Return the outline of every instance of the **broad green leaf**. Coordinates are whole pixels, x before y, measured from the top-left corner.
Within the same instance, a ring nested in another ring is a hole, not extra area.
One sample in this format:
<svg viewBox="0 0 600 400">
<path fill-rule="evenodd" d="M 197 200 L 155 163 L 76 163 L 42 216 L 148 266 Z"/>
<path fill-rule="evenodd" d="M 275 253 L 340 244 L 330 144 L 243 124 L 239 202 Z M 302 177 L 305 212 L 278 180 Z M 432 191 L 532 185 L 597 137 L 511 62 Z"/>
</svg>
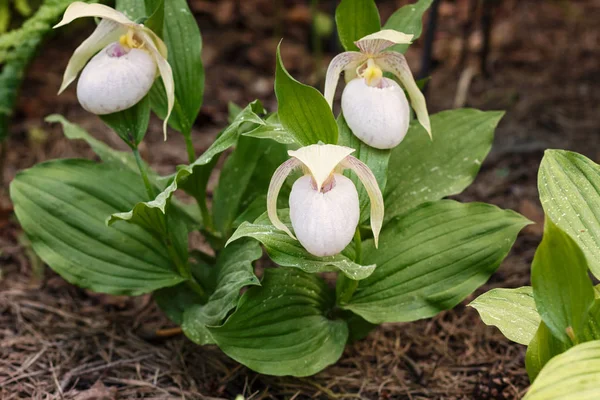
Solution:
<svg viewBox="0 0 600 400">
<path fill-rule="evenodd" d="M 530 381 L 533 382 L 546 363 L 553 357 L 564 352 L 571 346 L 564 343 L 559 339 L 555 337 L 545 323 L 542 321 L 534 337 L 529 344 L 526 353 L 526 368 Z"/>
<path fill-rule="evenodd" d="M 124 167 L 132 172 L 139 174 L 139 170 L 132 153 L 120 151 L 113 149 L 101 141 L 93 137 L 85 130 L 78 125 L 70 122 L 61 115 L 53 114 L 46 117 L 45 121 L 51 123 L 58 123 L 62 124 L 64 135 L 71 140 L 84 140 L 105 164 L 110 164 L 119 167 Z"/>
<path fill-rule="evenodd" d="M 588 317 L 588 311 L 595 299 L 593 285 L 588 276 L 586 259 L 583 253 L 575 242 L 563 231 L 550 220 L 546 219 L 543 239 L 536 251 L 531 269 L 531 278 L 536 307 L 541 317 L 556 338 L 567 344 L 583 339 L 583 333 Z"/>
<path fill-rule="evenodd" d="M 594 400 L 600 398 L 600 363 L 600 341 L 594 341 L 578 345 L 551 360 L 541 372 L 526 394 L 523 400 Z"/>
<path fill-rule="evenodd" d="M 262 139 L 270 139 L 283 144 L 298 144 L 293 136 L 288 131 L 284 129 L 279 120 L 277 113 L 272 113 L 266 120 L 264 125 L 260 125 L 254 129 L 242 135 Z"/>
<path fill-rule="evenodd" d="M 279 376 L 289 375 L 296 376 L 310 376 L 336 362 L 342 354 L 348 337 L 348 327 L 344 321 L 327 319 L 327 316 L 334 305 L 335 299 L 332 291 L 320 277 L 292 269 L 279 268 L 266 270 L 260 287 L 252 287 L 241 298 L 234 314 L 229 317 L 223 326 L 208 329 L 222 351 L 235 360 L 260 373 Z"/>
<path fill-rule="evenodd" d="M 299 82 L 290 75 L 285 68 L 282 61 L 279 46 L 277 52 L 277 63 L 275 85 L 275 91 L 278 102 L 278 116 L 282 125 L 295 139 L 300 145 L 305 146 L 322 142 L 326 144 L 336 144 L 338 137 L 337 125 L 333 114 L 324 97 L 317 89 Z"/>
<path fill-rule="evenodd" d="M 376 178 L 380 189 L 383 193 L 386 187 L 388 172 L 388 165 L 391 154 L 391 149 L 378 149 L 371 147 L 364 143 L 355 136 L 347 124 L 341 113 L 337 120 L 339 131 L 339 145 L 350 147 L 356 149 L 352 155 L 360 160 L 368 166 Z M 346 171 L 345 173 L 354 183 L 357 189 L 359 195 L 361 216 L 360 221 L 366 221 L 369 217 L 370 200 L 366 190 L 358 178 L 356 174 Z"/>
<path fill-rule="evenodd" d="M 472 109 L 458 109 L 437 113 L 431 117 L 432 129 L 435 133 L 435 139 L 431 141 L 419 123 L 413 121 L 403 142 L 393 150 L 389 161 L 387 186 L 384 195 L 387 221 L 423 203 L 459 193 L 472 183 L 491 147 L 494 131 L 504 112 L 484 112 Z"/>
<path fill-rule="evenodd" d="M 123 224 L 107 227 L 105 221 L 108 216 L 116 212 L 129 209 L 141 198 L 145 197 L 145 190 L 139 176 L 125 169 L 84 160 L 57 160 L 40 164 L 17 175 L 11 185 L 11 196 L 17 217 L 38 255 L 53 269 L 71 283 L 99 292 L 123 295 L 137 295 L 176 284 L 183 281 L 162 242 L 138 226 Z"/>
<path fill-rule="evenodd" d="M 160 289 L 152 293 L 152 296 L 161 310 L 165 313 L 170 320 L 179 325 L 183 324 L 183 316 L 186 309 L 202 302 L 202 298 L 193 290 L 184 283 L 181 283 L 175 286 Z"/>
<path fill-rule="evenodd" d="M 379 31 L 381 27 L 379 12 L 374 0 L 342 0 L 336 9 L 335 18 L 340 41 L 346 51 L 358 51 L 358 47 L 353 43 L 356 41 L 372 33 Z"/>
<path fill-rule="evenodd" d="M 292 238 L 284 232 L 279 230 L 272 225 L 266 212 L 253 223 L 245 222 L 241 224 L 228 241 L 228 245 L 237 240 L 244 237 L 251 237 L 261 242 L 272 260 L 278 265 L 297 268 L 309 273 L 313 273 L 340 270 L 348 277 L 355 280 L 364 279 L 374 271 L 375 265 L 361 265 L 357 264 L 343 254 L 325 257 L 317 257 L 307 252 L 298 241 Z M 289 211 L 280 209 L 278 212 L 282 222 L 292 229 L 289 217 Z"/>
<path fill-rule="evenodd" d="M 146 134 L 148 127 L 150 115 L 150 101 L 147 95 L 138 103 L 130 108 L 116 113 L 100 116 L 103 121 L 131 148 L 137 148 L 144 138 Z"/>
<path fill-rule="evenodd" d="M 422 21 L 424 13 L 427 11 L 433 2 L 433 0 L 419 0 L 414 3 L 406 5 L 397 10 L 394 14 L 392 14 L 385 24 L 383 29 L 393 29 L 408 34 L 413 34 L 413 42 L 417 40 L 421 35 L 422 31 Z M 391 50 L 403 53 L 407 50 L 410 45 L 408 44 L 399 44 L 392 47 Z"/>
<path fill-rule="evenodd" d="M 375 249 L 372 239 L 363 243 L 363 259 L 376 264 L 377 268 L 369 277 L 361 281 L 349 303 L 343 306 L 373 323 L 410 321 L 431 317 L 443 310 L 452 308 L 485 282 L 495 271 L 510 249 L 518 233 L 529 221 L 513 211 L 500 209 L 494 206 L 481 203 L 462 204 L 450 199 L 425 204 L 402 216 L 391 221 L 382 231 L 379 241 L 379 250 Z"/>
<path fill-rule="evenodd" d="M 263 255 L 257 242 L 247 240 L 233 244 L 225 249 L 220 253 L 213 271 L 216 278 L 216 288 L 211 294 L 206 304 L 197 304 L 187 308 L 184 313 L 182 328 L 189 339 L 201 345 L 214 343 L 212 336 L 208 329 L 209 326 L 219 326 L 226 316 L 236 305 L 240 295 L 240 291 L 243 287 L 260 285 L 258 278 L 254 275 L 252 263 Z"/>
<path fill-rule="evenodd" d="M 142 17 L 148 17 L 150 13 L 147 13 L 146 9 L 145 0 L 116 0 L 115 8 L 125 14 L 129 18 L 134 21 Z"/>
<path fill-rule="evenodd" d="M 159 37 L 163 38 L 164 27 L 165 11 L 164 0 L 145 0 L 146 7 L 145 7 L 147 11 L 152 13 L 144 23 L 145 26 L 155 32 Z"/>
<path fill-rule="evenodd" d="M 225 237 L 230 236 L 234 221 L 257 196 L 257 194 L 266 194 L 271 177 L 277 167 L 287 159 L 285 147 L 275 142 L 241 136 L 238 141 L 235 151 L 228 157 L 221 171 L 217 188 L 214 193 L 213 204 L 213 212 L 215 228 Z M 270 162 L 274 156 L 275 163 Z"/>
<path fill-rule="evenodd" d="M 541 320 L 535 306 L 532 288 L 528 286 L 515 289 L 505 289 L 501 288 L 493 289 L 485 293 L 469 304 L 469 305 L 477 310 L 484 323 L 488 325 L 495 326 L 509 339 L 520 344 L 528 345 L 535 335 Z"/>
<path fill-rule="evenodd" d="M 557 226 L 565 231 L 579 246 L 587 258 L 590 269 L 596 277 L 600 277 L 600 166 L 581 154 L 562 150 L 547 150 L 540 166 L 538 178 L 538 188 L 542 205 L 546 214 Z"/>
</svg>

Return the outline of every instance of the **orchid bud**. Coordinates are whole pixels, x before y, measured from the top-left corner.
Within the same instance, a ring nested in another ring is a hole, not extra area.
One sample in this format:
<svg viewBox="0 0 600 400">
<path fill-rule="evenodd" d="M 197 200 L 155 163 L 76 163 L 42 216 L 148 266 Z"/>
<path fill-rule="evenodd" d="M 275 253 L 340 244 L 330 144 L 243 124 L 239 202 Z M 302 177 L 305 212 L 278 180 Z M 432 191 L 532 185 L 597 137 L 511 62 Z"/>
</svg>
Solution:
<svg viewBox="0 0 600 400">
<path fill-rule="evenodd" d="M 381 149 L 389 149 L 398 145 L 404 138 L 408 130 L 410 115 L 410 110 L 403 87 L 409 95 L 411 104 L 420 123 L 431 137 L 431 128 L 425 100 L 414 79 L 403 54 L 385 50 L 396 44 L 409 44 L 413 36 L 390 30 L 383 30 L 367 36 L 355 42 L 361 52 L 344 52 L 333 58 L 328 68 L 325 87 L 325 97 L 331 107 L 340 74 L 344 70 L 347 84 L 342 96 L 342 110 L 349 127 L 360 140 L 373 147 Z M 397 77 L 403 88 L 391 79 L 383 77 L 383 72 L 389 72 Z"/>
<path fill-rule="evenodd" d="M 317 144 L 304 147 L 298 150 L 287 152 L 292 158 L 280 166 L 275 172 L 271 181 L 267 197 L 268 216 L 275 227 L 285 232 L 290 236 L 297 239 L 309 253 L 321 257 L 338 254 L 351 242 L 359 222 L 360 212 L 358 193 L 353 182 L 341 174 L 344 168 L 354 171 L 367 190 L 371 204 L 371 223 L 376 247 L 383 220 L 384 210 L 383 198 L 375 177 L 366 165 L 351 155 L 354 149 L 342 146 Z M 278 194 L 286 178 L 294 169 L 301 167 L 306 174 L 294 183 L 289 199 L 290 217 L 295 236 L 279 219 L 276 208 Z"/>
<path fill-rule="evenodd" d="M 67 66 L 59 93 L 63 91 L 81 74 L 77 89 L 78 98 L 84 109 L 99 115 L 109 114 L 127 109 L 138 103 L 149 91 L 158 75 L 162 77 L 167 99 L 167 115 L 164 122 L 163 129 L 166 140 L 167 123 L 175 102 L 173 72 L 167 60 L 167 49 L 163 41 L 151 30 L 132 21 L 123 14 L 107 6 L 100 4 L 89 4 L 77 1 L 69 5 L 61 21 L 55 28 L 63 26 L 80 17 L 99 17 L 101 21 L 93 33 L 76 49 Z"/>
</svg>

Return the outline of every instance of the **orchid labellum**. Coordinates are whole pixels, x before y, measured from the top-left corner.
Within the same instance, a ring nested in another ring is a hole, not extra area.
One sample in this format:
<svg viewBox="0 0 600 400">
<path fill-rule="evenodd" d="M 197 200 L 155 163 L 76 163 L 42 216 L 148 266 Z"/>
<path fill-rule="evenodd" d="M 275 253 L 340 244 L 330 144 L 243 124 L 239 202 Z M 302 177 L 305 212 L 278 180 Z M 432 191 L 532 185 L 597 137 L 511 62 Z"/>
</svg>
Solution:
<svg viewBox="0 0 600 400">
<path fill-rule="evenodd" d="M 65 72 L 59 94 L 63 92 L 76 78 L 81 71 L 77 87 L 78 100 L 84 109 L 98 115 L 110 114 L 130 108 L 139 102 L 150 90 L 158 74 L 162 77 L 167 97 L 168 109 L 164 124 L 165 139 L 167 122 L 174 104 L 174 83 L 172 71 L 167 59 L 167 48 L 163 41 L 151 30 L 143 25 L 133 22 L 123 14 L 105 5 L 74 2 L 66 10 L 62 20 L 54 28 L 61 27 L 81 17 L 97 17 L 102 19 L 94 32 L 76 49 L 69 62 Z"/>
<path fill-rule="evenodd" d="M 360 52 L 350 51 L 339 54 L 331 62 L 327 71 L 325 87 L 325 97 L 331 107 L 340 74 L 344 71 L 347 84 L 342 95 L 341 107 L 348 125 L 355 135 L 366 144 L 379 149 L 389 149 L 398 145 L 404 138 L 408 130 L 410 115 L 410 108 L 403 90 L 396 82 L 383 76 L 383 72 L 389 72 L 396 76 L 408 93 L 413 108 L 420 123 L 431 137 L 431 128 L 425 100 L 414 79 L 403 54 L 393 51 L 385 51 L 394 44 L 409 44 L 414 36 L 391 30 L 384 30 L 366 36 L 355 42 Z"/>
<path fill-rule="evenodd" d="M 268 190 L 267 201 L 268 216 L 275 227 L 285 232 L 293 238 L 297 238 L 307 251 L 316 256 L 328 256 L 338 254 L 351 242 L 359 222 L 360 212 L 359 200 L 356 188 L 353 182 L 342 174 L 344 168 L 354 171 L 366 189 L 371 203 L 371 224 L 376 247 L 383 220 L 384 206 L 382 195 L 374 175 L 366 165 L 351 155 L 354 149 L 335 145 L 316 144 L 287 152 L 292 158 L 285 162 L 275 171 Z M 291 222 L 296 236 L 279 220 L 276 207 L 278 194 L 288 175 L 297 167 L 302 167 L 305 175 L 297 180 L 293 185 L 289 200 Z"/>
</svg>

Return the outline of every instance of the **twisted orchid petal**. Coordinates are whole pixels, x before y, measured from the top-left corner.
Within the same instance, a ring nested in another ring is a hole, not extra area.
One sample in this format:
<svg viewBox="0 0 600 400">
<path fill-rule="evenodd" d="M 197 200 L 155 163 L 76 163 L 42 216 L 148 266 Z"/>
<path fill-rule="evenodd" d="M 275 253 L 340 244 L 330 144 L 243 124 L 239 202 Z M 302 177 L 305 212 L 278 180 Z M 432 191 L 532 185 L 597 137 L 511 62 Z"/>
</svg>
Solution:
<svg viewBox="0 0 600 400">
<path fill-rule="evenodd" d="M 388 29 L 386 30 L 382 30 L 366 36 L 355 42 L 356 45 L 362 53 L 371 56 L 376 55 L 388 48 L 396 44 L 411 44 L 414 35 L 402 33 L 395 30 Z"/>
<path fill-rule="evenodd" d="M 342 161 L 341 165 L 345 168 L 351 169 L 356 174 L 366 190 L 371 203 L 370 212 L 371 227 L 373 232 L 375 246 L 377 249 L 379 234 L 383 225 L 384 211 L 384 202 L 382 194 L 376 179 L 369 167 L 355 157 L 349 155 Z"/>
<path fill-rule="evenodd" d="M 346 74 L 351 73 L 355 73 L 355 69 L 362 63 L 366 61 L 366 57 L 362 53 L 349 51 L 339 54 L 333 58 L 327 69 L 324 93 L 324 96 L 331 108 L 332 106 L 335 92 L 341 72 L 345 70 Z"/>
<path fill-rule="evenodd" d="M 410 99 L 411 105 L 415 112 L 418 120 L 432 139 L 432 136 L 430 120 L 424 95 L 418 87 L 406 60 L 403 54 L 391 51 L 382 53 L 377 59 L 377 63 L 385 70 L 394 74 L 400 81 L 408 93 Z"/>
<path fill-rule="evenodd" d="M 277 214 L 277 198 L 283 184 L 291 172 L 296 168 L 301 166 L 301 162 L 295 158 L 291 158 L 279 166 L 274 173 L 269 186 L 267 196 L 267 210 L 268 216 L 274 226 L 278 229 L 282 230 L 295 240 L 295 237 L 285 224 L 282 223 Z"/>
</svg>

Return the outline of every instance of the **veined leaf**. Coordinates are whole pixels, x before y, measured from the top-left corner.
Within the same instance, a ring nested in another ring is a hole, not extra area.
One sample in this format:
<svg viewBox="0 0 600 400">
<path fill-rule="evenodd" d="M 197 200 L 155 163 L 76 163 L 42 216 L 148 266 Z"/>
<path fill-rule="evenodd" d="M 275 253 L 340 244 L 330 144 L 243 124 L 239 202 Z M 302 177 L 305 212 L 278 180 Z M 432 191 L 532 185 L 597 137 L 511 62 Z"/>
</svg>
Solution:
<svg viewBox="0 0 600 400">
<path fill-rule="evenodd" d="M 422 21 L 424 13 L 427 11 L 433 2 L 433 0 L 419 0 L 414 3 L 406 5 L 397 10 L 394 14 L 392 14 L 385 24 L 383 29 L 393 29 L 408 34 L 413 34 L 413 42 L 417 40 L 421 35 L 422 31 Z M 410 45 L 410 44 L 397 44 L 390 49 L 404 54 Z"/>
<path fill-rule="evenodd" d="M 538 188 L 542 205 L 546 214 L 556 225 L 567 233 L 579 246 L 587 258 L 590 269 L 596 277 L 600 277 L 600 166 L 581 154 L 560 150 L 547 150 L 540 166 L 538 180 Z"/>
<path fill-rule="evenodd" d="M 141 101 L 128 109 L 116 113 L 100 116 L 103 121 L 131 148 L 137 148 L 144 138 L 146 134 L 149 122 L 150 114 L 150 101 L 147 95 Z"/>
<path fill-rule="evenodd" d="M 408 134 L 402 143 L 393 150 L 389 161 L 387 185 L 384 195 L 386 211 L 385 217 L 387 221 L 423 203 L 459 193 L 472 183 L 491 147 L 494 131 L 504 112 L 484 112 L 472 109 L 458 109 L 437 113 L 431 117 L 432 129 L 435 133 L 435 139 L 431 141 L 417 121 L 411 123 Z"/>
<path fill-rule="evenodd" d="M 353 43 L 356 41 L 372 33 L 379 31 L 381 27 L 379 12 L 374 0 L 342 0 L 336 9 L 335 18 L 340 41 L 346 51 L 358 51 L 358 47 Z"/>
<path fill-rule="evenodd" d="M 523 400 L 592 400 L 600 398 L 600 387 L 598 383 L 600 379 L 600 341 L 594 341 L 578 345 L 551 360 L 541 372 L 526 394 Z"/>
<path fill-rule="evenodd" d="M 126 224 L 107 227 L 105 221 L 110 214 L 131 208 L 146 192 L 139 176 L 127 170 L 104 164 L 98 164 L 85 160 L 58 160 L 40 164 L 17 175 L 11 185 L 11 198 L 15 207 L 15 212 L 35 251 L 49 266 L 71 283 L 99 292 L 123 295 L 137 295 L 176 284 L 183 281 L 162 242 L 146 231 L 137 226 Z"/>
<path fill-rule="evenodd" d="M 553 357 L 566 351 L 571 345 L 566 344 L 554 336 L 546 324 L 542 321 L 534 337 L 528 345 L 526 356 L 526 368 L 530 381 L 533 382 L 546 363 Z"/>
<path fill-rule="evenodd" d="M 483 294 L 473 301 L 469 305 L 477 310 L 484 323 L 488 325 L 495 326 L 509 339 L 520 344 L 528 345 L 535 335 L 541 320 L 535 306 L 532 288 L 528 286 L 515 289 L 505 289 L 501 288 L 493 289 Z"/>
<path fill-rule="evenodd" d="M 515 240 L 518 233 L 529 221 L 513 211 L 500 209 L 494 206 L 481 203 L 462 204 L 451 200 L 427 203 L 392 221 L 383 229 L 379 241 L 379 250 L 375 249 L 372 240 L 363 243 L 363 258 L 378 265 L 375 271 L 367 278 L 359 282 L 358 289 L 345 307 L 372 323 L 412 321 L 433 316 L 443 310 L 452 308 L 485 282 L 496 269 L 507 254 Z"/>
<path fill-rule="evenodd" d="M 287 375 L 300 376 L 313 375 L 338 360 L 342 353 L 348 337 L 348 327 L 344 321 L 327 319 L 327 315 L 335 303 L 335 296 L 322 279 L 293 269 L 279 268 L 266 270 L 260 287 L 252 287 L 242 297 L 234 314 L 229 317 L 222 327 L 208 328 L 218 346 L 230 357 L 252 369 L 260 373 L 281 376 Z"/>
<path fill-rule="evenodd" d="M 277 64 L 275 84 L 275 91 L 278 102 L 278 116 L 282 125 L 301 145 L 305 146 L 322 142 L 326 144 L 336 144 L 338 137 L 337 125 L 333 114 L 324 97 L 317 89 L 299 82 L 290 75 L 285 68 L 282 61 L 279 46 L 277 52 Z"/>
<path fill-rule="evenodd" d="M 375 268 L 375 264 L 365 266 L 357 264 L 342 254 L 325 257 L 317 257 L 307 252 L 297 240 L 293 239 L 284 232 L 279 230 L 272 225 L 266 212 L 253 223 L 243 222 L 228 241 L 228 245 L 234 241 L 244 237 L 251 237 L 261 242 L 264 246 L 272 260 L 277 264 L 282 266 L 298 268 L 306 272 L 313 273 L 340 270 L 348 277 L 355 280 L 363 279 L 370 275 Z M 291 229 L 291 224 L 289 218 L 289 210 L 278 210 L 281 221 Z"/>
</svg>

